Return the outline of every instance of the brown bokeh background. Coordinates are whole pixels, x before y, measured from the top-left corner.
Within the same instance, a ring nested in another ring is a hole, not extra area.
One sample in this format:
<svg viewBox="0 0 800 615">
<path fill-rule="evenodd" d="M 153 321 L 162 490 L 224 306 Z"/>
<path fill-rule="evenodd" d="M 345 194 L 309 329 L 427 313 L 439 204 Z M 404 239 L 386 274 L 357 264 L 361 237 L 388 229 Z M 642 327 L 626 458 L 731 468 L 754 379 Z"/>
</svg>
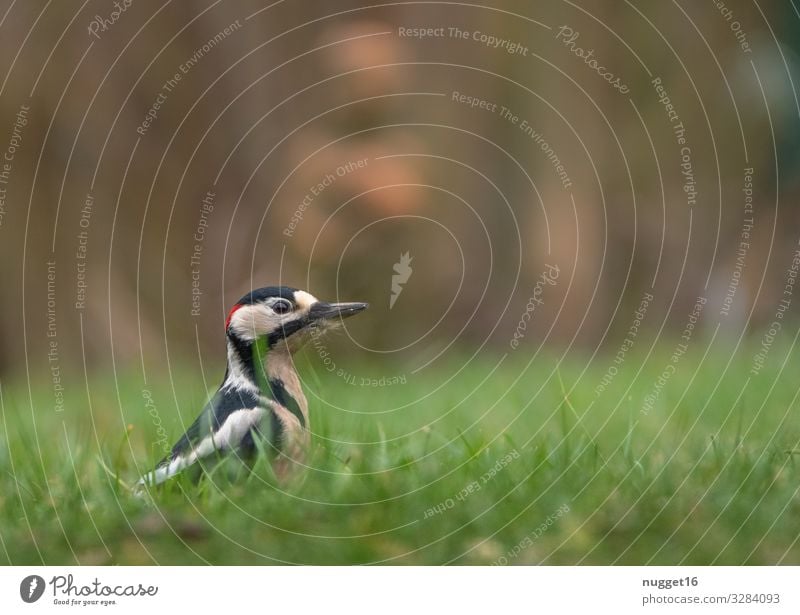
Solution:
<svg viewBox="0 0 800 615">
<path fill-rule="evenodd" d="M 221 324 L 228 306 L 251 287 L 274 283 L 303 287 L 322 297 L 371 301 L 371 315 L 352 325 L 353 353 L 364 360 L 420 362 L 451 348 L 504 352 L 545 265 L 558 264 L 562 274 L 536 313 L 522 347 L 604 348 L 628 329 L 632 312 L 646 291 L 655 297 L 645 324 L 654 336 L 679 333 L 698 295 L 709 298 L 702 330 L 716 327 L 734 340 L 772 320 L 798 238 L 798 81 L 800 21 L 789 2 L 735 3 L 731 21 L 713 3 L 503 2 L 485 6 L 455 3 L 261 2 L 133 2 L 106 31 L 89 32 L 94 16 L 110 17 L 113 2 L 5 2 L 0 8 L 0 148 L 7 149 L 21 105 L 30 107 L 10 172 L 0 235 L 3 289 L 0 299 L 0 376 L 47 374 L 48 331 L 55 331 L 62 368 L 137 368 L 140 361 L 157 368 L 182 357 L 221 365 Z M 689 208 L 674 134 L 651 80 L 660 76 L 686 129 L 698 194 L 696 206 Z M 754 167 L 754 223 L 741 279 L 729 315 L 719 316 L 736 264 L 744 217 L 743 170 Z M 501 114 L 452 100 L 455 91 L 507 109 L 542 134 L 569 174 L 568 190 L 537 142 Z M 555 35 L 563 24 L 580 33 L 577 45 L 590 50 L 631 89 L 625 96 L 601 79 Z M 137 133 L 168 79 L 228 26 L 171 90 L 144 134 Z M 415 269 L 395 307 L 389 310 L 392 267 L 408 251 Z M 336 177 L 309 203 L 291 236 L 284 233 L 304 199 L 330 173 Z M 485 46 L 475 31 L 523 45 L 525 54 Z M 444 28 L 448 35 L 420 39 L 399 35 L 399 28 Z M 85 243 L 85 304 L 79 307 L 80 247 Z M 54 310 L 48 322 L 48 261 L 54 264 Z M 191 263 L 201 218 L 204 230 L 199 263 Z M 730 24 L 738 20 L 750 51 L 743 48 Z M 203 200 L 211 190 L 213 207 L 203 219 Z M 193 307 L 193 271 L 201 300 Z M 81 216 L 89 194 L 92 199 L 91 217 Z M 468 33 L 466 40 L 448 34 L 456 27 Z"/>
</svg>

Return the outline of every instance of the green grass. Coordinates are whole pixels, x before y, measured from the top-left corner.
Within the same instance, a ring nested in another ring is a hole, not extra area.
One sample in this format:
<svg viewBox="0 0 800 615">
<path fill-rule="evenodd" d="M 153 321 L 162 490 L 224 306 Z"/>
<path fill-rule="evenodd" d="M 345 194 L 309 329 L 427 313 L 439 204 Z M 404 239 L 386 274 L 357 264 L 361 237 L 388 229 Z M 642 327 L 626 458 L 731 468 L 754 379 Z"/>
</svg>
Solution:
<svg viewBox="0 0 800 615">
<path fill-rule="evenodd" d="M 800 564 L 800 424 L 795 397 L 800 360 L 793 357 L 780 369 L 787 352 L 774 348 L 763 373 L 749 378 L 752 350 L 740 351 L 725 371 L 731 354 L 695 351 L 682 358 L 650 411 L 641 412 L 644 399 L 671 358 L 669 345 L 647 359 L 629 354 L 606 392 L 594 392 L 613 357 L 598 357 L 589 365 L 577 354 L 564 361 L 538 357 L 528 368 L 521 353 L 466 364 L 452 363 L 407 377 L 405 386 L 361 387 L 325 371 L 309 351 L 298 360 L 308 383 L 315 443 L 310 466 L 302 481 L 284 491 L 275 487 L 267 465 L 260 462 L 248 478 L 230 482 L 223 469 L 198 485 L 179 479 L 155 491 L 152 500 L 134 497 L 112 475 L 129 484 L 161 454 L 156 423 L 144 403 L 140 374 L 95 375 L 68 392 L 65 413 L 54 414 L 47 382 L 33 391 L 33 413 L 27 387 L 4 382 L 0 447 L 0 560 L 15 564 L 243 564 L 276 563 L 343 564 L 383 562 L 402 564 L 458 563 L 563 564 Z M 184 373 L 147 384 L 171 444 L 201 407 L 206 392 L 197 373 Z M 347 369 L 354 374 L 380 376 L 396 369 L 379 363 Z"/>
</svg>

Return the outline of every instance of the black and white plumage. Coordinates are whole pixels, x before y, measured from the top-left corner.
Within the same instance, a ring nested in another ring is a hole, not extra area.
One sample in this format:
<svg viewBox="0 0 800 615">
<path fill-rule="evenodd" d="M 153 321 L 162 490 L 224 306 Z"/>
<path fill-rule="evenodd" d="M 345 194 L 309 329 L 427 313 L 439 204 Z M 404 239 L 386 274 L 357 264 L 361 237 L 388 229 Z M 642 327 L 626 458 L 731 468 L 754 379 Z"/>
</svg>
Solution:
<svg viewBox="0 0 800 615">
<path fill-rule="evenodd" d="M 329 303 L 320 301 L 305 291 L 282 286 L 261 288 L 244 295 L 231 309 L 226 320 L 227 368 L 223 382 L 198 417 L 165 458 L 139 480 L 139 486 L 159 484 L 199 462 L 230 453 L 246 459 L 254 457 L 261 443 L 264 449 L 274 452 L 273 467 L 277 476 L 282 479 L 289 475 L 292 465 L 303 463 L 309 442 L 309 419 L 307 402 L 292 360 L 292 353 L 302 345 L 312 333 L 321 332 L 335 324 L 339 319 L 358 313 L 368 306 L 364 303 Z"/>
</svg>

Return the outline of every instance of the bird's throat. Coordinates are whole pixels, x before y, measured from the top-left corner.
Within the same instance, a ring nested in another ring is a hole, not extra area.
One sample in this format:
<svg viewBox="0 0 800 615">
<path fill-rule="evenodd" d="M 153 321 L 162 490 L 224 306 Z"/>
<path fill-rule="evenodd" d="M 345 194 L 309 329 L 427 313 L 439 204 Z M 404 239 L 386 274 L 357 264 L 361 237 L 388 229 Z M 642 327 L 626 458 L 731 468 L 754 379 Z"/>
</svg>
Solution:
<svg viewBox="0 0 800 615">
<path fill-rule="evenodd" d="M 228 351 L 228 365 L 222 388 L 229 390 L 246 390 L 267 399 L 276 401 L 295 415 L 302 426 L 306 428 L 308 421 L 307 402 L 301 388 L 299 377 L 295 369 L 291 352 L 287 344 L 270 345 L 266 338 L 261 338 L 253 342 L 245 341 L 229 336 L 227 341 Z"/>
</svg>

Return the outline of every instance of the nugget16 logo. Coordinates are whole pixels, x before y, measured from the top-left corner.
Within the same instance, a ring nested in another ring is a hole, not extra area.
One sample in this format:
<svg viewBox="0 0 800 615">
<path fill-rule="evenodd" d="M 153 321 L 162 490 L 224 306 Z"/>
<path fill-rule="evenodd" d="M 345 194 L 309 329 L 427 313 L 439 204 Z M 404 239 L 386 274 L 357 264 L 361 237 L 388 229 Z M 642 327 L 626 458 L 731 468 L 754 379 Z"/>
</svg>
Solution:
<svg viewBox="0 0 800 615">
<path fill-rule="evenodd" d="M 23 601 L 27 603 L 33 603 L 40 599 L 44 592 L 45 588 L 45 581 L 41 576 L 35 575 L 30 575 L 23 579 L 20 585 L 20 595 Z"/>
</svg>

